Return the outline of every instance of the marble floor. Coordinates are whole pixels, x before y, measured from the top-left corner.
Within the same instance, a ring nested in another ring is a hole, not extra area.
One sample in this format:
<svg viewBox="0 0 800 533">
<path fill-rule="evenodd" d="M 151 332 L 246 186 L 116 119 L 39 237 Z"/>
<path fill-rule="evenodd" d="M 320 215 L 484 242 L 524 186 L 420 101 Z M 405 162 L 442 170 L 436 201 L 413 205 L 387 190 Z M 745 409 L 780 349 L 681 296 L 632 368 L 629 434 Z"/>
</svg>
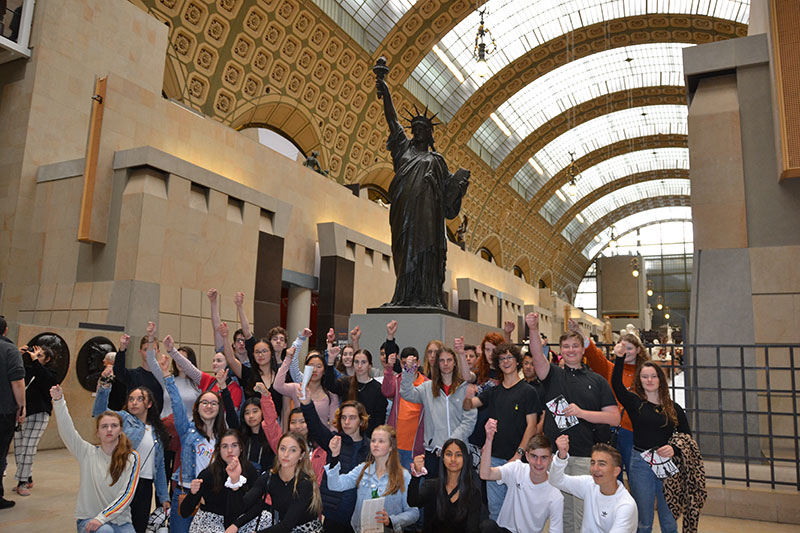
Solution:
<svg viewBox="0 0 800 533">
<path fill-rule="evenodd" d="M 0 533 L 30 533 L 34 531 L 45 531 L 50 533 L 75 532 L 75 522 L 73 513 L 78 487 L 78 464 L 65 449 L 40 452 L 37 456 L 33 474 L 35 485 L 30 496 L 20 497 L 10 490 L 15 484 L 14 476 L 15 468 L 13 453 L 9 454 L 9 464 L 4 482 L 6 498 L 14 500 L 18 503 L 14 508 L 0 511 Z M 736 531 L 747 531 L 747 533 L 800 533 L 800 526 L 796 525 L 744 520 L 703 515 L 700 524 L 700 532 L 705 533 L 728 533 Z M 656 525 L 654 533 L 661 532 Z"/>
</svg>

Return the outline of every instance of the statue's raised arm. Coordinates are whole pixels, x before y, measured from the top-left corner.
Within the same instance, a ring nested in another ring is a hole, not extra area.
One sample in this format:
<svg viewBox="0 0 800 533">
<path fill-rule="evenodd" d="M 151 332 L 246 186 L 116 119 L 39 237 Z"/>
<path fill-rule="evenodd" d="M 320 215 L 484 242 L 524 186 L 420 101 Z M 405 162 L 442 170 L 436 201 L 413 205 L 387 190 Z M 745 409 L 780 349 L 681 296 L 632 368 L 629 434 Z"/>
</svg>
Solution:
<svg viewBox="0 0 800 533">
<path fill-rule="evenodd" d="M 392 157 L 395 175 L 389 187 L 393 261 L 397 278 L 394 296 L 385 306 L 398 307 L 448 309 L 442 290 L 445 275 L 447 243 L 445 233 L 445 219 L 455 218 L 460 210 L 461 201 L 468 188 L 470 172 L 462 168 L 451 174 L 443 157 L 435 151 L 433 135 L 436 114 L 429 115 L 427 107 L 421 114 L 414 105 L 415 115 L 408 111 L 412 138 L 407 137 L 400 123 L 384 76 L 390 71 L 381 57 L 374 68 L 378 98 L 383 99 L 385 116 L 390 133 L 386 146 Z"/>
<path fill-rule="evenodd" d="M 381 57 L 377 61 L 376 65 L 372 68 L 376 76 L 376 87 L 378 99 L 382 99 L 384 104 L 384 112 L 387 124 L 392 132 L 399 126 L 398 118 L 393 103 L 389 89 L 384 79 L 389 70 L 385 62 L 385 58 Z"/>
</svg>

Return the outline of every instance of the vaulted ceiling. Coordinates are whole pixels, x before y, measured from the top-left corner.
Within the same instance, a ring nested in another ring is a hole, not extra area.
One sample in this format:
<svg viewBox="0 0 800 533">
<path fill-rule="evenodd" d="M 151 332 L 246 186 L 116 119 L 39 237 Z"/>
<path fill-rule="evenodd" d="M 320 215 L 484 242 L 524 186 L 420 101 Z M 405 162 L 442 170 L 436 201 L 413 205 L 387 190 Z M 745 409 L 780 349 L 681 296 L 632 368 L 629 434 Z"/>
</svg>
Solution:
<svg viewBox="0 0 800 533">
<path fill-rule="evenodd" d="M 545 275 L 556 290 L 577 286 L 593 258 L 604 245 L 609 226 L 689 218 L 687 111 L 682 64 L 682 48 L 746 35 L 750 0 L 480 0 L 476 3 L 463 0 L 177 0 L 129 0 L 170 26 L 164 94 L 236 129 L 256 126 L 271 128 L 292 139 L 306 153 L 316 149 L 332 180 L 387 189 L 392 176 L 390 157 L 384 147 L 387 131 L 370 67 L 383 55 L 391 69 L 387 77 L 398 109 L 429 105 L 444 124 L 436 130 L 436 145 L 451 168 L 464 167 L 472 170 L 472 181 L 462 209 L 470 217 L 466 240 L 469 251 L 487 247 L 508 271 L 516 265 L 533 284 Z M 488 60 L 489 76 L 478 77 L 473 52 L 479 20 L 476 8 L 487 9 L 486 24 L 498 46 Z M 576 186 L 568 190 L 571 159 L 575 159 Z M 453 231 L 460 219 L 448 224 Z"/>
</svg>

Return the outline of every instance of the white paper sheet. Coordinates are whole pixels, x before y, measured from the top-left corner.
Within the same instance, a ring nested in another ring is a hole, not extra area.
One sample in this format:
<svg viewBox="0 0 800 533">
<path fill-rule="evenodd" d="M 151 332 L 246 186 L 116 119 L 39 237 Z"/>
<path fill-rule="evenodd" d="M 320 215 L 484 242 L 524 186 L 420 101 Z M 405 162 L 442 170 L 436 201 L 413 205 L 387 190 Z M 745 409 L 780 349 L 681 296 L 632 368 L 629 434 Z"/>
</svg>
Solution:
<svg viewBox="0 0 800 533">
<path fill-rule="evenodd" d="M 314 368 L 307 364 L 304 368 L 303 378 L 301 387 L 301 391 L 300 398 L 305 400 L 306 392 L 306 387 L 309 382 L 313 372 Z"/>
<path fill-rule="evenodd" d="M 361 512 L 361 533 L 383 533 L 384 529 L 384 525 L 376 520 L 376 514 L 380 511 L 384 509 L 384 505 L 385 497 L 381 497 L 364 500 Z"/>
</svg>

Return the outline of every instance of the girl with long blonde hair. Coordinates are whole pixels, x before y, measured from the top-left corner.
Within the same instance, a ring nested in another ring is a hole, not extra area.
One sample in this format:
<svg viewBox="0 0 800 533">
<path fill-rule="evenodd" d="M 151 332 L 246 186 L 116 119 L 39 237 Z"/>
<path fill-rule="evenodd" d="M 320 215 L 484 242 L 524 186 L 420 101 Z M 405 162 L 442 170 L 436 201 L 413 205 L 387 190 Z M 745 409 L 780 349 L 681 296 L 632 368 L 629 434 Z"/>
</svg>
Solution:
<svg viewBox="0 0 800 533">
<path fill-rule="evenodd" d="M 255 529 L 260 533 L 276 531 L 290 531 L 298 533 L 318 533 L 322 531 L 320 516 L 322 502 L 319 489 L 309 456 L 309 449 L 306 439 L 298 433 L 290 432 L 283 435 L 279 441 L 276 460 L 272 469 L 260 477 L 250 492 L 244 498 L 244 508 L 248 510 L 242 515 L 227 529 L 225 533 L 237 533 L 238 529 L 260 515 L 267 507 L 266 498 L 271 499 L 272 524 L 258 523 Z"/>
<path fill-rule="evenodd" d="M 407 490 L 410 479 L 410 473 L 401 466 L 398 452 L 395 429 L 388 425 L 380 425 L 373 432 L 370 444 L 370 450 L 365 462 L 345 474 L 341 474 L 341 467 L 338 461 L 341 449 L 341 436 L 334 436 L 329 443 L 330 452 L 329 464 L 325 466 L 328 487 L 336 492 L 356 488 L 357 492 L 356 506 L 350 522 L 356 533 L 361 532 L 361 512 L 364 500 L 376 497 L 384 497 L 384 508 L 376 514 L 376 520 L 388 528 L 397 530 L 415 523 L 419 517 L 419 509 L 410 507 L 407 502 Z"/>
</svg>

